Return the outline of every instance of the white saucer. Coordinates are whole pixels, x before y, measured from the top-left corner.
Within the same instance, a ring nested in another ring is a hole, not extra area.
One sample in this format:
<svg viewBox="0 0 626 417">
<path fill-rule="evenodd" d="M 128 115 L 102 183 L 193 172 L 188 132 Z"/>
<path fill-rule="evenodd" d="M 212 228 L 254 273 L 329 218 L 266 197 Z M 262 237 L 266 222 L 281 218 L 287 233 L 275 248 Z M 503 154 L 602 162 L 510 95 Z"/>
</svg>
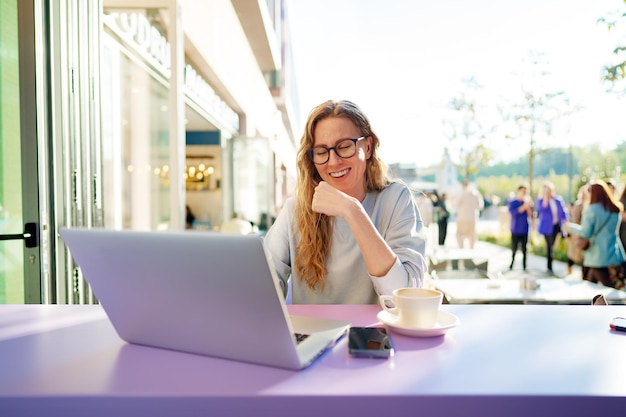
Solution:
<svg viewBox="0 0 626 417">
<path fill-rule="evenodd" d="M 457 316 L 450 313 L 440 310 L 437 321 L 434 327 L 430 328 L 422 329 L 406 327 L 398 323 L 397 317 L 385 310 L 381 310 L 377 315 L 377 319 L 396 332 L 407 336 L 422 337 L 433 337 L 443 335 L 450 329 L 456 327 L 460 322 Z"/>
</svg>

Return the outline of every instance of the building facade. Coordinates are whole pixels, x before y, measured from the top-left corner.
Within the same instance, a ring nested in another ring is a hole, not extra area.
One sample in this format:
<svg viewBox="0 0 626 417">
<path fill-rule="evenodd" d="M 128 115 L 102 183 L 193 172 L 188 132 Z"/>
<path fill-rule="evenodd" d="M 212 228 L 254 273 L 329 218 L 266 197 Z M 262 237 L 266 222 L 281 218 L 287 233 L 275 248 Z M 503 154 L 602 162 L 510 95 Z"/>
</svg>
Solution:
<svg viewBox="0 0 626 417">
<path fill-rule="evenodd" d="M 1 33 L 0 98 L 1 143 L 0 148 L 0 233 L 8 239 L 0 241 L 0 253 L 5 261 L 0 269 L 0 302 L 89 303 L 95 299 L 56 232 L 63 227 L 97 227 L 144 230 L 183 230 L 188 209 L 195 217 L 192 228 L 216 230 L 235 214 L 267 228 L 295 184 L 295 150 L 300 128 L 296 119 L 298 109 L 295 75 L 290 60 L 288 16 L 282 0 L 261 2 L 240 0 L 84 1 L 9 0 L 0 5 Z M 22 239 L 26 225 L 37 232 L 25 245 Z"/>
</svg>

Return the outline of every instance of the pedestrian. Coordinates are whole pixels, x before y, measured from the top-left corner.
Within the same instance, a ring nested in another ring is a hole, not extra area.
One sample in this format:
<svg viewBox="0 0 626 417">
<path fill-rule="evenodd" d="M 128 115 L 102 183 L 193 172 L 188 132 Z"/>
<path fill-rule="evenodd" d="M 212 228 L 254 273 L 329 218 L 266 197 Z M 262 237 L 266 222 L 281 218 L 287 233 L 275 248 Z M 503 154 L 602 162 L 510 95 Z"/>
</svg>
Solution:
<svg viewBox="0 0 626 417">
<path fill-rule="evenodd" d="M 626 248 L 626 210 L 622 212 L 622 221 L 620 222 L 619 233 L 620 239 L 623 247 Z M 626 207 L 626 186 L 625 186 L 620 196 L 619 200 L 622 204 L 623 207 Z"/>
<path fill-rule="evenodd" d="M 297 304 L 377 304 L 379 295 L 390 295 L 396 288 L 421 286 L 428 269 L 424 258 L 425 242 L 420 235 L 423 224 L 412 192 L 404 183 L 391 181 L 386 174 L 386 168 L 378 154 L 379 140 L 364 113 L 352 101 L 326 101 L 315 108 L 309 115 L 297 154 L 298 174 L 295 195 L 287 200 L 264 239 L 264 244 L 276 268 L 278 280 L 286 297 L 291 285 L 291 301 Z"/>
<path fill-rule="evenodd" d="M 447 195 L 444 191 L 438 199 L 435 207 L 435 211 L 437 220 L 438 230 L 438 246 L 444 246 L 447 235 L 448 222 L 450 215 L 450 211 L 448 210 L 446 202 L 447 198 Z"/>
<path fill-rule="evenodd" d="M 583 252 L 578 244 L 579 236 L 575 234 L 568 233 L 568 238 L 567 255 L 568 259 L 567 264 L 567 272 L 569 276 L 572 273 L 573 265 L 582 265 L 583 255 Z M 581 222 L 583 208 L 588 204 L 588 183 L 579 188 L 575 202 L 573 203 L 569 212 L 570 216 L 570 223 L 576 224 L 580 224 Z M 586 275 L 585 271 L 586 267 L 582 266 L 583 270 L 583 276 Z"/>
<path fill-rule="evenodd" d="M 517 190 L 515 197 L 510 200 L 507 205 L 511 218 L 510 230 L 511 232 L 511 244 L 512 256 L 509 270 L 513 269 L 516 254 L 518 247 L 522 254 L 522 267 L 525 271 L 527 267 L 527 246 L 529 230 L 529 219 L 533 214 L 532 200 L 527 194 L 528 189 L 526 185 L 520 185 Z"/>
<path fill-rule="evenodd" d="M 186 205 L 186 209 L 185 226 L 186 229 L 193 229 L 195 221 L 195 216 L 192 211 L 189 205 Z"/>
<path fill-rule="evenodd" d="M 563 235 L 563 226 L 568 222 L 569 218 L 564 201 L 560 196 L 555 193 L 554 185 L 550 182 L 546 181 L 543 186 L 542 191 L 542 197 L 538 199 L 536 209 L 538 214 L 538 232 L 543 235 L 546 243 L 547 265 L 547 271 L 553 274 L 553 258 L 554 246 L 557 236 Z"/>
<path fill-rule="evenodd" d="M 456 214 L 457 232 L 456 234 L 458 247 L 463 249 L 466 239 L 468 242 L 469 248 L 473 250 L 476 240 L 476 226 L 480 212 L 484 207 L 484 201 L 482 195 L 476 190 L 469 187 L 468 181 L 462 181 L 462 190 L 456 200 Z"/>
<path fill-rule="evenodd" d="M 581 224 L 577 225 L 572 223 L 568 224 L 570 231 L 589 241 L 589 245 L 583 254 L 583 265 L 588 267 L 587 275 L 582 278 L 594 282 L 598 282 L 606 286 L 618 289 L 624 288 L 624 270 L 623 263 L 625 259 L 624 249 L 617 231 L 623 210 L 623 204 L 616 200 L 608 185 L 604 181 L 594 180 L 589 187 L 589 205 L 583 208 Z"/>
</svg>

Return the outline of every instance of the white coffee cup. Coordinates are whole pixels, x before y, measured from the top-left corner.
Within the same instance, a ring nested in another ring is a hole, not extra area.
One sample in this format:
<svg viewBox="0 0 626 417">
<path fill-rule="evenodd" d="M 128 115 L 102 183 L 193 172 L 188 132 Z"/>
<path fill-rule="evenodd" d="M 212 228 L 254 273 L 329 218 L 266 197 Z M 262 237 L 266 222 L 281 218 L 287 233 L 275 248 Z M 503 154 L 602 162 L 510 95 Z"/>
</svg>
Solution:
<svg viewBox="0 0 626 417">
<path fill-rule="evenodd" d="M 382 308 L 391 314 L 397 316 L 399 324 L 406 327 L 427 329 L 426 328 L 433 328 L 437 321 L 439 311 L 443 298 L 442 292 L 433 289 L 417 288 L 400 288 L 393 291 L 393 295 L 380 295 L 379 301 Z M 391 302 L 393 307 L 388 306 L 386 302 Z"/>
</svg>

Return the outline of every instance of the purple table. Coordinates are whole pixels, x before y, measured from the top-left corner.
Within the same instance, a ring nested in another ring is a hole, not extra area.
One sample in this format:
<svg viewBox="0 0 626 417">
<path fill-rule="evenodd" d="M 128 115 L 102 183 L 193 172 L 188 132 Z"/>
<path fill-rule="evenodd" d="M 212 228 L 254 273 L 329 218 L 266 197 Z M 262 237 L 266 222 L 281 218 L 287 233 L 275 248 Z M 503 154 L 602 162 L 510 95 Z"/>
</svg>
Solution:
<svg viewBox="0 0 626 417">
<path fill-rule="evenodd" d="M 460 317 L 461 324 L 442 337 L 418 339 L 391 333 L 398 351 L 391 360 L 357 359 L 348 357 L 345 338 L 310 368 L 297 372 L 127 344 L 118 337 L 99 306 L 39 305 L 0 305 L 0 415 L 123 416 L 205 416 L 286 415 L 294 417 L 319 416 L 454 416 L 621 415 L 626 409 L 626 334 L 611 333 L 608 324 L 613 316 L 626 316 L 626 306 L 512 305 L 444 305 L 443 309 Z M 376 305 L 310 306 L 289 306 L 291 313 L 346 319 L 357 325 L 377 325 Z"/>
</svg>

